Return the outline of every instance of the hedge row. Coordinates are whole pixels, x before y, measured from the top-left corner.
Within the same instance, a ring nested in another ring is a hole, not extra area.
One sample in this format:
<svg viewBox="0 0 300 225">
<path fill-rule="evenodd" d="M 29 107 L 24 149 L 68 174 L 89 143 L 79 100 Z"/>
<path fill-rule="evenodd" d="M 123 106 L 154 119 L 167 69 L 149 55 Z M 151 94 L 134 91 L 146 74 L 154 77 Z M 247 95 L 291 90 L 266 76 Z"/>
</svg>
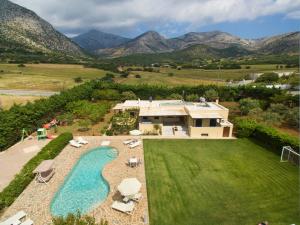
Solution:
<svg viewBox="0 0 300 225">
<path fill-rule="evenodd" d="M 251 137 L 257 140 L 265 145 L 269 146 L 275 153 L 280 154 L 283 146 L 291 146 L 295 151 L 299 152 L 299 140 L 297 137 L 293 137 L 287 134 L 280 132 L 277 130 L 271 127 L 261 124 L 259 124 L 253 120 L 250 119 L 238 118 L 235 121 L 235 127 L 237 131 L 237 136 L 240 137 Z"/>
<path fill-rule="evenodd" d="M 10 183 L 0 194 L 0 212 L 5 208 L 11 205 L 15 200 L 23 191 L 29 184 L 33 180 L 35 176 L 33 173 L 33 171 L 42 161 L 55 158 L 57 156 L 73 137 L 71 133 L 63 133 L 43 147 L 41 151 L 26 164 Z"/>
<path fill-rule="evenodd" d="M 169 86 L 153 85 L 142 84 L 136 85 L 130 85 L 115 83 L 110 83 L 98 82 L 96 85 L 97 89 L 114 89 L 120 92 L 131 91 L 135 93 L 135 95 L 141 99 L 149 99 L 150 95 L 154 99 L 159 97 L 164 99 L 175 93 L 182 95 L 184 92 L 184 95 L 196 94 L 202 97 L 206 91 L 212 89 L 217 90 L 218 94 L 221 101 L 237 101 L 243 98 L 247 98 L 247 97 L 266 100 L 269 100 L 275 96 L 284 96 L 284 91 L 276 89 L 272 89 L 261 87 L 256 87 L 256 88 L 245 86 L 233 87 L 210 85 L 186 86 L 167 87 Z M 290 100 L 294 101 L 292 102 L 298 103 L 298 98 L 296 97 Z"/>
</svg>

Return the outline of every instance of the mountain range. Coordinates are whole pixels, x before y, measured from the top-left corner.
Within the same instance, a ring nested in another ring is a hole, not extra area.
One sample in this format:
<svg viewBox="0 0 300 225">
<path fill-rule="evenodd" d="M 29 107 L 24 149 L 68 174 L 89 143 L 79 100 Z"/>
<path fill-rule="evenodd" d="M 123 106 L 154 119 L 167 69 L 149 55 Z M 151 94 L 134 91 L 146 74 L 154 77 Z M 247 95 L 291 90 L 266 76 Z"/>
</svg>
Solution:
<svg viewBox="0 0 300 225">
<path fill-rule="evenodd" d="M 7 0 L 0 0 L 0 49 L 6 51 L 13 50 L 11 51 L 20 50 L 27 52 L 41 52 L 49 54 L 60 54 L 76 56 L 84 56 L 82 49 L 75 43 L 67 37 L 58 31 L 49 23 L 41 18 L 34 12 L 11 2 Z"/>
<path fill-rule="evenodd" d="M 175 38 L 167 38 L 154 31 L 148 31 L 135 38 L 127 40 L 121 39 L 125 42 L 121 43 L 117 42 L 113 47 L 112 42 L 104 47 L 90 46 L 89 51 L 94 54 L 104 57 L 117 57 L 126 56 L 134 54 L 148 54 L 159 53 L 176 52 L 187 49 L 191 49 L 191 47 L 199 45 L 198 49 L 202 46 L 206 46 L 215 49 L 225 49 L 236 46 L 237 53 L 240 54 L 242 49 L 244 53 L 265 53 L 267 54 L 298 53 L 298 41 L 300 32 L 294 32 L 258 39 L 243 39 L 225 32 L 218 31 L 206 32 L 191 32 Z M 82 47 L 85 48 L 76 36 L 73 40 Z M 84 34 L 79 36 L 83 36 L 87 37 L 88 33 Z M 101 43 L 102 42 L 101 38 L 96 40 Z M 119 39 L 123 37 L 118 36 Z"/>
<path fill-rule="evenodd" d="M 217 57 L 235 57 L 243 55 L 258 54 L 298 54 L 299 36 L 300 32 L 294 32 L 258 39 L 244 39 L 225 32 L 218 31 L 206 32 L 191 32 L 175 38 L 167 38 L 155 31 L 148 31 L 134 38 L 128 38 L 95 30 L 91 30 L 86 33 L 81 34 L 71 39 L 58 31 L 50 24 L 32 11 L 7 0 L 0 0 L 0 54 L 22 52 L 25 58 L 30 54 L 41 53 L 45 55 L 57 54 L 63 56 L 72 56 L 73 58 L 92 57 L 92 55 L 102 58 L 113 58 L 141 54 L 151 55 L 152 54 L 162 54 L 167 55 L 172 59 L 172 53 L 185 59 L 185 57 L 200 58 L 204 56 Z"/>
</svg>

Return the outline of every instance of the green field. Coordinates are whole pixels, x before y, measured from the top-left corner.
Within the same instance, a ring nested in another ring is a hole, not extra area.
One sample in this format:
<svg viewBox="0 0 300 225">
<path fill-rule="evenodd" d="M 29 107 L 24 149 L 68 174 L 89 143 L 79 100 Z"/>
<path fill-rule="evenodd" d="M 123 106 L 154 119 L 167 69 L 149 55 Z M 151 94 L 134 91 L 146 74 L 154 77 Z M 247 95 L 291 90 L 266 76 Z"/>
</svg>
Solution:
<svg viewBox="0 0 300 225">
<path fill-rule="evenodd" d="M 262 221 L 267 221 L 272 225 L 300 224 L 299 207 L 299 172 L 297 167 L 287 163 L 279 163 L 279 156 L 247 139 L 239 139 L 237 140 L 144 140 L 144 146 L 150 221 L 150 225 L 251 225 L 257 224 Z"/>
</svg>

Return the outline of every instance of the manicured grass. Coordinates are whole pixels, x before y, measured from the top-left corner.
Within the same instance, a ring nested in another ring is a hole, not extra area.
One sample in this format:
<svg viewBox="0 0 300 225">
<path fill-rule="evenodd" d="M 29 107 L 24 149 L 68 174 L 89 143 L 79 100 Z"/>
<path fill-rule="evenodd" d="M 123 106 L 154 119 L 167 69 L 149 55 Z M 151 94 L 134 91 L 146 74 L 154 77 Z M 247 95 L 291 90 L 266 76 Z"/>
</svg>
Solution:
<svg viewBox="0 0 300 225">
<path fill-rule="evenodd" d="M 272 225 L 295 224 L 300 224 L 299 205 L 299 172 L 297 167 L 287 163 L 279 163 L 279 156 L 247 139 L 240 139 L 236 140 L 144 140 L 145 161 L 150 219 L 150 225 L 228 225 L 253 225 L 266 220 Z"/>
</svg>

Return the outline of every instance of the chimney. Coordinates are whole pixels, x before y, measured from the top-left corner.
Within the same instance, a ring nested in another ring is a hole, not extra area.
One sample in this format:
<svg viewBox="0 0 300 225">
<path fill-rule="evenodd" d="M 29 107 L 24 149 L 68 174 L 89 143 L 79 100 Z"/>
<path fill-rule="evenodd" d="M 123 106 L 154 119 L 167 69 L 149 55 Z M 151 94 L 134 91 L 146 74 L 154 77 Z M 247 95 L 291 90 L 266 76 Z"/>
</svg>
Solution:
<svg viewBox="0 0 300 225">
<path fill-rule="evenodd" d="M 217 98 L 215 102 L 217 103 L 215 104 L 219 104 L 219 99 Z"/>
</svg>

